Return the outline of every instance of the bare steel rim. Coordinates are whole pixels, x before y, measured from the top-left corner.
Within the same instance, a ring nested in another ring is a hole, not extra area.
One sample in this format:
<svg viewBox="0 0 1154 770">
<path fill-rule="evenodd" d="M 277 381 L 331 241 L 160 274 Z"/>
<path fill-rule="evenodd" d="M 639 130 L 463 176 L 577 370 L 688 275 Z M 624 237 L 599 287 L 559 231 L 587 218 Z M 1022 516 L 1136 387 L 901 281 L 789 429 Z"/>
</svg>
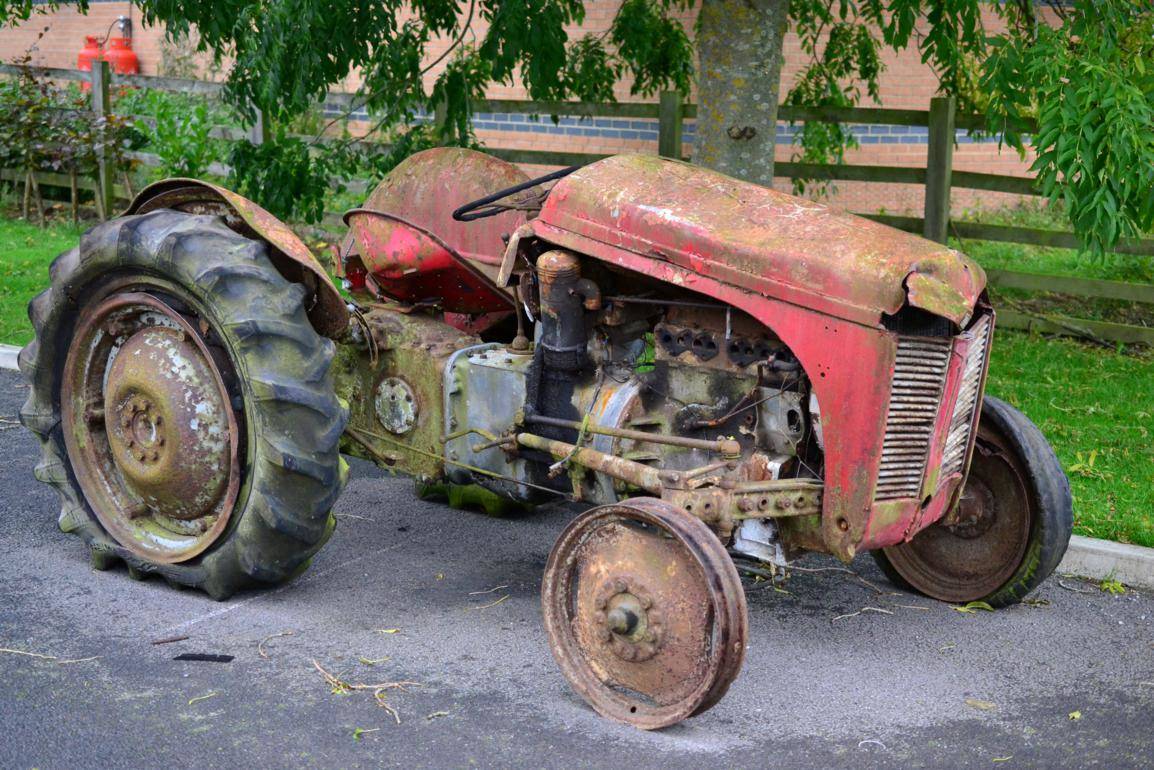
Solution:
<svg viewBox="0 0 1154 770">
<path fill-rule="evenodd" d="M 542 593 L 545 625 L 554 656 L 571 686 L 601 715 L 645 729 L 663 728 L 706 710 L 718 702 L 742 668 L 747 634 L 746 599 L 735 567 L 718 538 L 705 524 L 673 505 L 656 499 L 639 498 L 590 510 L 569 524 L 551 551 L 544 575 Z"/>
<path fill-rule="evenodd" d="M 210 323 L 168 289 L 136 282 L 113 285 L 86 307 L 77 322 L 61 376 L 61 403 L 64 439 L 75 477 L 90 507 L 105 530 L 124 548 L 157 564 L 185 562 L 204 552 L 226 531 L 241 485 L 241 432 L 221 367 L 231 368 L 220 347 L 215 356 L 206 338 L 213 334 Z"/>
<path fill-rule="evenodd" d="M 885 549 L 884 553 L 892 566 L 911 586 L 930 597 L 949 602 L 975 601 L 991 596 L 1012 578 L 1025 558 L 1034 521 L 1039 514 L 1036 501 L 1031 493 L 1025 468 L 1013 448 L 993 426 L 983 420 L 980 425 L 971 467 L 962 495 L 955 524 L 937 524 L 926 529 L 909 542 Z"/>
</svg>

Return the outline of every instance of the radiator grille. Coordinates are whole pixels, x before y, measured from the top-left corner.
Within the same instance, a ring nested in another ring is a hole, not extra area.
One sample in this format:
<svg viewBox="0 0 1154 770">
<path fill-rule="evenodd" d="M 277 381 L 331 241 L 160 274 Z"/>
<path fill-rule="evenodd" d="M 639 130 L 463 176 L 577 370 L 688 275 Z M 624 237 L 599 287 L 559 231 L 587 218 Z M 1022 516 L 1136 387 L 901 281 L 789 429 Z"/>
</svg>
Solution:
<svg viewBox="0 0 1154 770">
<path fill-rule="evenodd" d="M 890 404 L 875 500 L 881 500 L 916 497 L 919 493 L 948 368 L 952 338 L 899 337 Z"/>
<path fill-rule="evenodd" d="M 973 338 L 964 367 L 959 393 L 951 419 L 950 426 L 942 461 L 942 478 L 962 471 L 969 442 L 974 410 L 979 393 L 984 365 L 988 351 L 991 325 L 989 316 L 984 316 L 969 331 Z"/>
</svg>

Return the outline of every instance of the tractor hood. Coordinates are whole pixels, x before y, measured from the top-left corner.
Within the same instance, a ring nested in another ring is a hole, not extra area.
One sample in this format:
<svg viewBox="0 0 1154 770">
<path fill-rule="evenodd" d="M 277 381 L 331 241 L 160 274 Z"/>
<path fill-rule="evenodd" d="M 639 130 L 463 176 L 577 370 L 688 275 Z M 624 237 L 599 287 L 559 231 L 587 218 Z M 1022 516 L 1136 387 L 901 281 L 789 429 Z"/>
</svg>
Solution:
<svg viewBox="0 0 1154 770">
<path fill-rule="evenodd" d="M 965 326 L 987 279 L 979 266 L 960 253 L 936 243 L 829 207 L 681 162 L 649 156 L 626 155 L 608 158 L 580 169 L 554 185 L 534 226 L 540 232 L 555 228 L 684 268 L 753 291 L 864 323 L 878 324 L 882 314 L 895 314 L 907 303 Z"/>
</svg>

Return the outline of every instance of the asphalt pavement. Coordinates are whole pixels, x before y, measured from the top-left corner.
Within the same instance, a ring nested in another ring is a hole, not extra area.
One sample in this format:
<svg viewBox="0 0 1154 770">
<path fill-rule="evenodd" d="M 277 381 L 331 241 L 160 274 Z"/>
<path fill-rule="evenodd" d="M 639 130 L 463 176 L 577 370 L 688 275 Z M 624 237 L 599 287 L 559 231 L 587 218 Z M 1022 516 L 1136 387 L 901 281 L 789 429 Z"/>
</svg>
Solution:
<svg viewBox="0 0 1154 770">
<path fill-rule="evenodd" d="M 349 489 L 338 505 L 339 527 L 310 570 L 293 584 L 220 602 L 155 581 L 133 582 L 122 568 L 93 572 L 82 542 L 57 530 L 55 493 L 31 478 L 37 447 L 29 434 L 12 424 L 26 391 L 15 373 L 0 374 L 0 647 L 54 658 L 0 652 L 0 766 L 13 768 L 118 767 L 662 767 L 1154 767 L 1154 597 L 1133 592 L 1113 596 L 1084 581 L 1051 578 L 1027 604 L 995 612 L 965 612 L 891 588 L 867 556 L 852 565 L 862 580 L 825 558 L 809 558 L 780 588 L 748 583 L 751 631 L 745 669 L 724 700 L 708 713 L 663 731 L 646 733 L 602 720 L 570 691 L 550 656 L 539 615 L 540 575 L 553 540 L 572 513 L 557 507 L 511 521 L 416 500 L 410 482 L 357 462 Z M 384 693 L 399 723 L 365 690 L 336 693 L 313 663 L 351 684 L 416 683 Z M 174 661 L 182 653 L 234 656 L 231 662 Z M 181 636 L 187 640 L 159 645 L 152 641 Z"/>
</svg>

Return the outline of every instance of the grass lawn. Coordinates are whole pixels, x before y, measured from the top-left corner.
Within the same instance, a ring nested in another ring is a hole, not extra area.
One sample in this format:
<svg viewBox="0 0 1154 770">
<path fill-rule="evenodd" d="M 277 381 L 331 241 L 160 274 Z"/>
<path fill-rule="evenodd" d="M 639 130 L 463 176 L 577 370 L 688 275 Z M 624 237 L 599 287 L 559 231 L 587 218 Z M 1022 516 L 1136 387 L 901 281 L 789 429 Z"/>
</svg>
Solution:
<svg viewBox="0 0 1154 770">
<path fill-rule="evenodd" d="M 1019 332 L 1003 331 L 996 333 L 987 392 L 1007 400 L 1025 412 L 1037 424 L 1054 447 L 1071 481 L 1075 507 L 1075 530 L 1078 534 L 1154 547 L 1154 354 L 1128 355 L 1065 339 L 1051 339 Z"/>
<path fill-rule="evenodd" d="M 1064 339 L 1051 339 L 1003 330 L 996 337 L 988 391 L 1015 404 L 1037 423 L 1054 446 L 1071 479 L 1075 499 L 1076 531 L 1080 534 L 1154 547 L 1154 353 L 1125 354 Z M 48 265 L 56 254 L 75 245 L 79 232 L 64 225 L 43 230 L 36 226 L 0 218 L 0 248 L 4 254 L 0 284 L 0 342 L 21 345 L 32 337 L 26 314 L 26 303 L 48 283 Z M 1033 250 L 1011 244 L 965 244 L 966 250 L 988 267 L 1008 267 L 1140 281 L 1147 267 L 1122 260 L 1077 268 L 1072 252 L 1061 250 Z"/>
<path fill-rule="evenodd" d="M 0 219 L 0 311 L 0 343 L 22 345 L 31 340 L 32 332 L 27 315 L 27 305 L 30 299 L 46 287 L 48 280 L 48 267 L 55 255 L 76 245 L 80 231 L 70 226 L 53 226 L 46 229 L 20 221 Z"/>
</svg>

